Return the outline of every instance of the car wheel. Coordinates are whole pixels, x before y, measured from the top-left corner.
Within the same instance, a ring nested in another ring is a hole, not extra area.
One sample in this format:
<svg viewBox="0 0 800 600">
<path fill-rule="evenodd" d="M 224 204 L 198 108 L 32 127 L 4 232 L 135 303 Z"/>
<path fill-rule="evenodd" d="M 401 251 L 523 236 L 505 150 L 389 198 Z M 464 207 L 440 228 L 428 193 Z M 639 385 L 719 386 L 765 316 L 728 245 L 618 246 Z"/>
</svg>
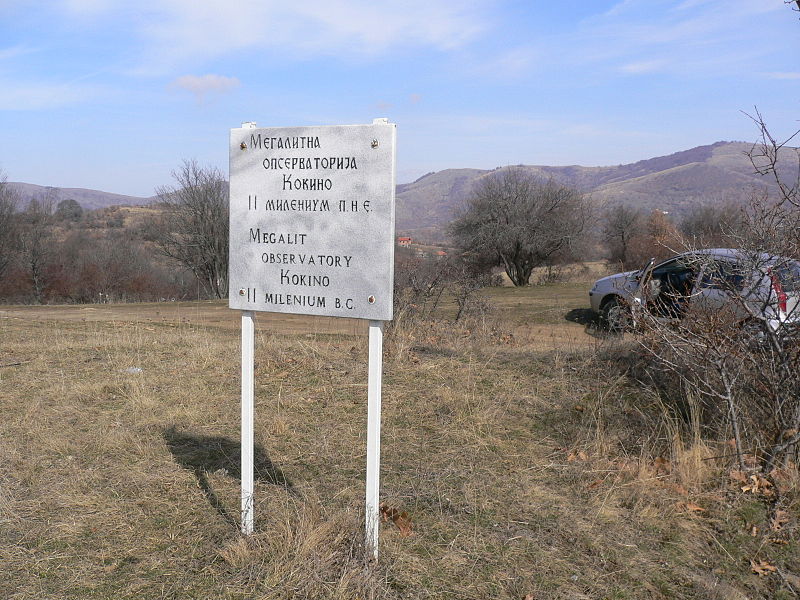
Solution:
<svg viewBox="0 0 800 600">
<path fill-rule="evenodd" d="M 601 308 L 602 321 L 606 329 L 611 333 L 620 334 L 630 327 L 631 320 L 629 307 L 618 296 L 614 296 L 606 301 Z"/>
</svg>

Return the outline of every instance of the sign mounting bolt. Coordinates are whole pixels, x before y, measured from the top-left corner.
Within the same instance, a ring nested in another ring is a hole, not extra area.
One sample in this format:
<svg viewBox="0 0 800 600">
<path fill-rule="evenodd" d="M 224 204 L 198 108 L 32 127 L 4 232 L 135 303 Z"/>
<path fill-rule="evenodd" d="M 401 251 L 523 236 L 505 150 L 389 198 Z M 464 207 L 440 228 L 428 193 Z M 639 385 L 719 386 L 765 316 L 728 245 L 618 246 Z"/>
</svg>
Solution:
<svg viewBox="0 0 800 600">
<path fill-rule="evenodd" d="M 378 148 L 379 144 L 379 143 L 377 139 L 373 139 L 371 143 L 371 146 L 373 149 Z"/>
<path fill-rule="evenodd" d="M 243 296 L 247 293 L 246 292 L 244 289 L 240 289 L 239 291 L 239 295 L 242 296 Z"/>
<path fill-rule="evenodd" d="M 368 301 L 370 304 L 374 304 L 376 300 L 375 296 L 374 295 L 370 295 L 372 296 L 369 296 Z"/>
<path fill-rule="evenodd" d="M 241 150 L 246 150 L 247 148 L 247 146 L 245 142 L 241 142 L 240 147 Z"/>
</svg>

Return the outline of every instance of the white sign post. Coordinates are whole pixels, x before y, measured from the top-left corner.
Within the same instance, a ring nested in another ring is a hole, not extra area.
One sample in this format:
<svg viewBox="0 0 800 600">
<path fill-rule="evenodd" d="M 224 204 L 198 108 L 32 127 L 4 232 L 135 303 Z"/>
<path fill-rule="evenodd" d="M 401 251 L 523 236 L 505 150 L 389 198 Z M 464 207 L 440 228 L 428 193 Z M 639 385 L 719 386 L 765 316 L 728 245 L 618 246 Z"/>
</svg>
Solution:
<svg viewBox="0 0 800 600">
<path fill-rule="evenodd" d="M 254 487 L 254 313 L 250 311 L 242 311 L 242 371 L 241 396 L 241 532 L 247 535 L 252 534 L 254 527 L 254 499 L 253 495 Z"/>
<path fill-rule="evenodd" d="M 383 322 L 392 319 L 394 264 L 394 210 L 396 126 L 378 118 L 370 125 L 257 129 L 254 123 L 246 123 L 230 132 L 230 217 L 229 308 L 242 310 L 242 533 L 252 533 L 254 525 L 253 500 L 253 311 L 260 311 L 369 319 L 368 437 L 367 441 L 366 528 L 368 551 L 376 559 L 378 551 L 380 418 Z"/>
<path fill-rule="evenodd" d="M 372 553 L 375 560 L 378 556 L 379 512 L 380 439 L 381 409 L 382 367 L 383 327 L 383 321 L 370 321 L 369 328 L 368 385 L 367 463 L 366 468 L 366 490 L 365 509 L 366 531 L 366 544 L 368 551 Z"/>
</svg>

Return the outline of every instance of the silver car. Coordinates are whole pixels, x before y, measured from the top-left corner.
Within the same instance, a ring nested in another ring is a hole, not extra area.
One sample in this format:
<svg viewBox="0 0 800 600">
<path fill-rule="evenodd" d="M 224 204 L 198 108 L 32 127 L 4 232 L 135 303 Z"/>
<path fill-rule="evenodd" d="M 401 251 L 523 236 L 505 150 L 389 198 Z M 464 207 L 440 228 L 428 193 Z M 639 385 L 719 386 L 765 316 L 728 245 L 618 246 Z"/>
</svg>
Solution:
<svg viewBox="0 0 800 600">
<path fill-rule="evenodd" d="M 680 320 L 689 309 L 716 311 L 728 311 L 741 321 L 757 321 L 773 331 L 800 326 L 800 262 L 789 258 L 761 253 L 750 253 L 737 249 L 709 249 L 683 253 L 657 264 L 652 260 L 640 270 L 616 274 L 597 280 L 589 293 L 592 310 L 599 313 L 605 326 L 611 331 L 621 331 L 632 324 L 631 317 L 640 308 L 660 320 Z"/>
</svg>

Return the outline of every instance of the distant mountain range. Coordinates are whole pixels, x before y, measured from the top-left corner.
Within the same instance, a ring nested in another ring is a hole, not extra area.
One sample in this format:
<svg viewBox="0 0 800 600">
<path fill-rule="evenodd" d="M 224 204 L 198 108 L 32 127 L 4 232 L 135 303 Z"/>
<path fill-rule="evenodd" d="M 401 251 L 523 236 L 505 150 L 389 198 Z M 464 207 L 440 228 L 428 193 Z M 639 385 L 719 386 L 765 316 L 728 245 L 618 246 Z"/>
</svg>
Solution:
<svg viewBox="0 0 800 600">
<path fill-rule="evenodd" d="M 744 199 L 755 189 L 774 186 L 772 182 L 757 175 L 746 153 L 752 149 L 752 144 L 741 142 L 719 142 L 667 155 L 624 165 L 598 167 L 564 166 L 560 167 L 521 165 L 516 166 L 546 179 L 550 178 L 590 194 L 594 202 L 601 204 L 624 202 L 647 209 L 658 208 L 680 216 L 696 203 Z M 424 175 L 413 183 L 397 185 L 396 225 L 398 233 L 415 236 L 421 241 L 444 242 L 446 226 L 465 201 L 476 181 L 498 170 L 448 169 Z M 24 201 L 50 193 L 57 202 L 69 198 L 76 200 L 87 210 L 114 205 L 145 205 L 154 202 L 156 198 L 127 196 L 86 189 L 44 187 L 25 183 L 12 183 L 18 190 Z M 796 162 L 787 161 L 783 167 L 787 181 L 796 176 Z"/>
<path fill-rule="evenodd" d="M 70 199 L 76 200 L 85 210 L 91 210 L 118 205 L 126 205 L 137 206 L 150 204 L 156 201 L 157 197 L 146 197 L 130 196 L 95 190 L 79 188 L 66 188 L 43 186 L 33 184 L 17 182 L 9 182 L 9 185 L 16 189 L 22 202 L 22 206 L 26 206 L 30 200 L 37 199 L 52 198 L 56 205 L 63 200 Z"/>
<path fill-rule="evenodd" d="M 753 148 L 753 144 L 741 142 L 719 142 L 626 165 L 598 167 L 566 166 L 561 167 L 520 165 L 515 166 L 545 179 L 551 179 L 590 194 L 594 204 L 605 205 L 624 202 L 647 210 L 657 208 L 681 217 L 694 204 L 744 200 L 756 189 L 774 188 L 774 182 L 757 174 L 747 155 Z M 423 176 L 414 182 L 397 186 L 397 230 L 406 234 L 431 241 L 441 240 L 447 224 L 465 201 L 475 182 L 498 170 L 449 169 Z M 784 160 L 779 167 L 785 182 L 792 182 L 797 176 L 797 161 Z"/>
</svg>

